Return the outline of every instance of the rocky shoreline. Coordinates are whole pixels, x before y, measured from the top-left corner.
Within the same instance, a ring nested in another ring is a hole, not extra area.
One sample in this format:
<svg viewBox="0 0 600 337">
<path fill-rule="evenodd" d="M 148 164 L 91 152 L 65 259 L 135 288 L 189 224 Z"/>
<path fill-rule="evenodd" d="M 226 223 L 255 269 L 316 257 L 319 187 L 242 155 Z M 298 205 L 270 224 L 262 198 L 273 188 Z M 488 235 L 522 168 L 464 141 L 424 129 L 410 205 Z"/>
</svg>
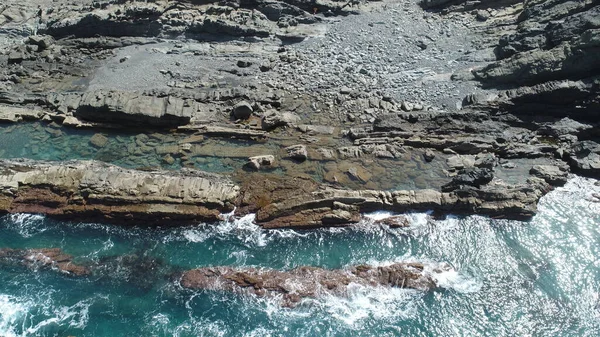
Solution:
<svg viewBox="0 0 600 337">
<path fill-rule="evenodd" d="M 245 1 L 87 0 L 74 3 L 63 0 L 7 0 L 0 5 L 0 134 L 10 140 L 17 125 L 34 125 L 29 134 L 13 136 L 36 140 L 19 151 L 0 150 L 0 213 L 37 213 L 64 220 L 114 223 L 132 226 L 172 226 L 222 221 L 224 213 L 239 216 L 256 213 L 256 223 L 265 229 L 346 226 L 360 221 L 362 213 L 383 210 L 399 213 L 430 210 L 441 216 L 452 214 L 526 220 L 534 216 L 539 199 L 556 186 L 564 185 L 570 173 L 600 178 L 600 2 L 552 0 L 307 1 L 303 0 Z M 421 263 L 380 267 L 356 266 L 344 271 L 305 267 L 288 271 L 208 267 L 186 272 L 181 281 L 185 288 L 230 290 L 283 298 L 286 306 L 322 293 L 342 294 L 349 283 L 429 289 L 436 285 Z M 56 249 L 21 250 L 1 249 L 0 263 L 15 261 L 23 265 L 47 267 L 78 275 L 88 275 L 88 268 L 71 264 L 72 257 Z M 54 161 L 39 159 L 49 143 L 57 148 Z M 300 294 L 284 287 L 289 282 L 304 282 L 307 290 Z M 400 218 L 385 225 L 400 226 L 407 220 Z M 93 134 L 75 135 L 81 130 L 93 130 Z M 203 172 L 218 166 L 217 173 Z"/>
<path fill-rule="evenodd" d="M 0 85 L 0 119 L 6 122 L 44 121 L 56 128 L 151 130 L 159 139 L 172 138 L 173 133 L 185 135 L 178 145 L 156 149 L 165 164 L 178 163 L 193 170 L 198 165 L 195 156 L 225 156 L 244 151 L 244 146 L 227 140 L 243 139 L 256 148 L 244 167 L 236 167 L 232 177 L 244 197 L 236 198 L 236 192 L 202 191 L 216 203 L 174 199 L 165 201 L 145 197 L 130 186 L 121 186 L 113 167 L 85 163 L 79 170 L 105 171 L 115 188 L 102 191 L 102 198 L 88 199 L 84 187 L 71 196 L 55 190 L 71 191 L 73 186 L 47 188 L 43 181 L 27 193 L 5 187 L 4 212 L 30 211 L 90 220 L 143 218 L 146 210 L 161 208 L 157 219 L 216 220 L 219 212 L 234 209 L 257 212 L 257 219 L 267 227 L 315 227 L 357 222 L 358 213 L 380 208 L 399 212 L 432 209 L 438 213 L 475 214 L 524 219 L 534 216 L 536 201 L 554 185 L 563 184 L 569 171 L 588 176 L 598 176 L 600 153 L 597 113 L 599 104 L 596 3 L 590 0 L 574 4 L 509 1 L 502 2 L 422 1 L 421 8 L 411 1 L 366 3 L 358 7 L 339 2 L 322 1 L 313 7 L 309 3 L 280 1 L 251 4 L 152 1 L 96 2 L 71 5 L 40 2 L 39 12 L 13 1 L 2 7 L 3 51 L 0 62 L 5 64 Z M 365 40 L 364 29 L 351 36 L 387 55 L 380 42 L 396 39 L 415 42 L 416 49 L 400 50 L 397 61 L 413 59 L 417 66 L 450 57 L 452 68 L 405 78 L 399 86 L 387 86 L 388 60 L 368 63 L 371 53 L 355 53 L 356 44 L 347 45 L 348 55 L 322 54 L 317 43 L 349 35 L 344 22 L 365 23 L 373 29 L 372 18 L 381 18 L 385 33 L 379 41 Z M 442 28 L 439 38 L 406 29 L 403 36 L 387 25 L 416 12 L 423 15 L 414 24 Z M 268 190 L 252 185 L 252 181 L 275 181 L 272 170 L 280 170 L 287 181 L 308 181 L 309 190 L 281 184 Z M 342 70 L 316 90 L 302 75 L 315 70 L 318 82 L 327 79 L 332 69 Z M 404 100 L 416 89 L 441 91 L 442 98 L 419 96 L 419 101 Z M 472 32 L 464 51 L 451 48 L 464 28 Z M 94 147 L 103 147 L 108 139 L 100 133 L 89 140 Z M 464 97 L 448 97 L 449 91 L 466 89 Z M 223 139 L 225 143 L 214 149 L 206 140 Z M 136 141 L 142 152 L 157 146 Z M 18 180 L 10 170 L 4 170 L 4 180 Z M 129 170 L 124 175 L 145 177 L 149 174 Z M 177 176 L 179 172 L 157 173 L 152 177 Z M 343 67 L 344 58 L 348 67 L 356 60 L 359 70 Z M 203 179 L 219 181 L 229 178 L 213 176 Z M 381 12 L 390 5 L 394 9 L 387 16 Z M 27 164 L 45 170 L 46 163 Z M 248 171 L 260 171 L 248 182 Z M 198 60 L 207 66 L 192 67 Z"/>
</svg>

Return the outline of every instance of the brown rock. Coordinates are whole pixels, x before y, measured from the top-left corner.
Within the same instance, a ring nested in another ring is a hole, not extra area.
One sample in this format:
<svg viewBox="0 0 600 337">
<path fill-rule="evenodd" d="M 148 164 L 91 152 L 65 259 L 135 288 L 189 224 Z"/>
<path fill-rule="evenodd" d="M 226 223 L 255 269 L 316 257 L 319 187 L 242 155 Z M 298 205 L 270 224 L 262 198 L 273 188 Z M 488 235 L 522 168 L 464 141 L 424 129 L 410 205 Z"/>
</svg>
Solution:
<svg viewBox="0 0 600 337">
<path fill-rule="evenodd" d="M 81 276 L 89 275 L 90 271 L 87 267 L 75 264 L 72 260 L 74 258 L 70 255 L 66 254 L 59 248 L 27 249 L 18 249 L 2 248 L 0 251 L 0 263 L 9 263 L 16 262 L 24 265 L 30 268 L 36 269 L 41 267 L 59 271 L 70 275 Z"/>
<path fill-rule="evenodd" d="M 331 270 L 313 267 L 301 267 L 287 271 L 251 268 L 239 269 L 228 267 L 208 267 L 196 269 L 185 272 L 181 280 L 181 285 L 186 288 L 193 289 L 223 290 L 228 291 L 239 291 L 260 296 L 274 297 L 281 296 L 281 304 L 285 306 L 294 306 L 304 298 L 315 298 L 326 295 L 347 296 L 347 288 L 350 283 L 366 286 L 386 286 L 427 290 L 438 287 L 434 275 L 450 269 L 446 266 L 429 270 L 422 263 L 397 263 L 387 266 L 376 267 L 361 265 L 345 269 Z"/>
</svg>

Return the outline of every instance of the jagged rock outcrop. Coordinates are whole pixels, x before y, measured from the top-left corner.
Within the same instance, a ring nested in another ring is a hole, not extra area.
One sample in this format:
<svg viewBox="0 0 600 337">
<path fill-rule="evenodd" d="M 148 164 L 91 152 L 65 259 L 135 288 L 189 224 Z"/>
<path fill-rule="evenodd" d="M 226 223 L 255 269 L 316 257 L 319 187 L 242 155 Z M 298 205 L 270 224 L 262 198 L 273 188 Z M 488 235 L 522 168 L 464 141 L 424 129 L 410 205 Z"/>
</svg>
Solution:
<svg viewBox="0 0 600 337">
<path fill-rule="evenodd" d="M 217 175 L 194 170 L 170 171 L 136 171 L 94 161 L 71 161 L 58 163 L 23 160 L 18 161 L 4 160 L 0 162 L 0 212 L 11 212 L 42 213 L 54 217 L 84 221 L 103 221 L 141 225 L 186 223 L 204 221 L 218 221 L 220 213 L 232 210 L 239 189 L 227 179 Z"/>
<path fill-rule="evenodd" d="M 180 281 L 183 288 L 207 290 L 221 290 L 246 293 L 267 297 L 274 297 L 281 296 L 281 305 L 293 307 L 306 298 L 316 298 L 321 296 L 330 295 L 342 296 L 347 295 L 347 288 L 350 283 L 358 285 L 374 287 L 380 286 L 391 287 L 412 288 L 422 290 L 429 290 L 437 287 L 436 274 L 449 270 L 448 266 L 430 266 L 415 262 L 408 262 L 376 267 L 365 265 L 354 266 L 347 269 L 330 270 L 314 267 L 301 267 L 287 271 L 282 271 L 269 269 L 220 267 L 208 267 L 191 270 L 184 273 Z"/>
<path fill-rule="evenodd" d="M 46 268 L 59 271 L 68 275 L 81 276 L 89 275 L 90 271 L 87 267 L 73 263 L 73 256 L 66 254 L 59 248 L 25 249 L 0 248 L 0 264 L 18 264 L 26 266 L 31 269 Z"/>
</svg>

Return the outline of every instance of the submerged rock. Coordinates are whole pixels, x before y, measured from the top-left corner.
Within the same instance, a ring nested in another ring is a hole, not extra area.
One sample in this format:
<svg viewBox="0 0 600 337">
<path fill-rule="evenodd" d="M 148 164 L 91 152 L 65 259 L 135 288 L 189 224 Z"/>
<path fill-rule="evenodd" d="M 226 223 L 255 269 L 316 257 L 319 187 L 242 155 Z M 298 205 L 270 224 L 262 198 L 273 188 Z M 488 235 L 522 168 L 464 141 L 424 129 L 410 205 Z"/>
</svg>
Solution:
<svg viewBox="0 0 600 337">
<path fill-rule="evenodd" d="M 73 256 L 66 254 L 59 248 L 24 249 L 18 249 L 2 248 L 0 251 L 0 264 L 12 263 L 16 263 L 24 265 L 30 268 L 36 269 L 41 267 L 59 271 L 68 275 L 83 276 L 90 274 L 90 271 L 87 267 L 73 263 Z"/>
<path fill-rule="evenodd" d="M 274 270 L 270 269 L 219 267 L 208 267 L 191 270 L 184 273 L 181 279 L 181 286 L 191 289 L 220 290 L 246 293 L 268 297 L 274 297 L 281 296 L 281 305 L 293 307 L 306 298 L 316 298 L 328 295 L 343 296 L 347 295 L 348 285 L 352 284 L 373 287 L 390 287 L 411 288 L 421 290 L 428 290 L 438 287 L 435 275 L 451 269 L 447 266 L 435 267 L 416 262 L 408 262 L 376 267 L 365 265 L 354 266 L 346 269 L 336 269 L 332 270 L 314 267 L 301 267 L 287 271 Z"/>
</svg>

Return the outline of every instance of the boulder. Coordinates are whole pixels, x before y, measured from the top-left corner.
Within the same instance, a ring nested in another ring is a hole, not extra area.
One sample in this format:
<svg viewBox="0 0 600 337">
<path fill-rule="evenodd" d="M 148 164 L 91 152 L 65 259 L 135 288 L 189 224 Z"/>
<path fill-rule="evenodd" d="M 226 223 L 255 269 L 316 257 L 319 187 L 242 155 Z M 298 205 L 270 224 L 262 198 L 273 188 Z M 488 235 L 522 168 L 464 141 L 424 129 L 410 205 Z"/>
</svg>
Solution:
<svg viewBox="0 0 600 337">
<path fill-rule="evenodd" d="M 560 186 L 564 185 L 567 181 L 569 172 L 567 168 L 553 165 L 536 165 L 531 168 L 529 173 L 534 176 L 543 179 L 548 183 L 554 186 Z"/>
<path fill-rule="evenodd" d="M 376 220 L 375 219 L 374 224 L 379 225 L 383 225 L 388 226 L 391 228 L 397 228 L 408 227 L 410 226 L 410 222 L 408 218 L 406 216 L 402 215 L 395 215 L 397 216 L 392 216 L 381 219 Z"/>
<path fill-rule="evenodd" d="M 573 145 L 571 149 L 567 153 L 567 157 L 573 171 L 590 176 L 595 177 L 600 176 L 600 144 L 593 141 L 582 141 Z"/>
<path fill-rule="evenodd" d="M 300 118 L 296 115 L 290 112 L 281 112 L 274 110 L 270 110 L 265 113 L 262 120 L 262 125 L 263 129 L 268 130 L 275 129 L 273 128 L 284 126 L 291 126 L 299 122 Z"/>
<path fill-rule="evenodd" d="M 427 149 L 424 153 L 423 155 L 424 159 L 426 162 L 430 162 L 434 160 L 435 156 L 436 156 L 434 151 L 430 149 Z"/>
<path fill-rule="evenodd" d="M 275 161 L 275 157 L 272 155 L 260 155 L 262 156 L 258 156 L 250 157 L 248 158 L 248 162 L 244 165 L 247 167 L 254 170 L 259 170 L 267 168 L 271 168 L 274 165 Z"/>
<path fill-rule="evenodd" d="M 241 101 L 234 106 L 232 110 L 233 117 L 236 119 L 240 119 L 245 120 L 251 117 L 253 110 L 252 105 L 245 101 Z"/>
<path fill-rule="evenodd" d="M 305 145 L 296 145 L 290 146 L 286 148 L 285 149 L 289 158 L 299 161 L 304 161 L 307 159 L 308 155 L 307 150 Z"/>
<path fill-rule="evenodd" d="M 46 49 L 53 45 L 55 41 L 53 37 L 49 35 L 33 35 L 28 37 L 28 44 L 35 45 L 39 47 L 39 51 L 45 50 Z"/>
</svg>

